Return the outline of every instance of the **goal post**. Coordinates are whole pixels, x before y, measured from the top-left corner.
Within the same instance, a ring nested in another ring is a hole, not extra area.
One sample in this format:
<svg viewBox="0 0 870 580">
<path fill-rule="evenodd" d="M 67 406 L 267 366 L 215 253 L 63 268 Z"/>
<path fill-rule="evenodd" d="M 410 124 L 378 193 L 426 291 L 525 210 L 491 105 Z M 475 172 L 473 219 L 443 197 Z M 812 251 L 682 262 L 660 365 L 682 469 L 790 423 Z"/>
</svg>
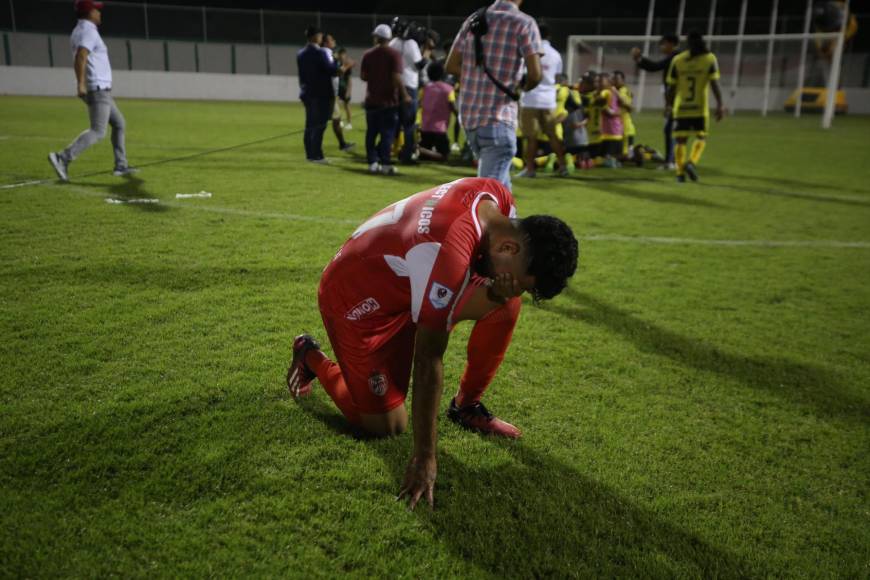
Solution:
<svg viewBox="0 0 870 580">
<path fill-rule="evenodd" d="M 705 37 L 705 41 L 719 61 L 724 104 L 731 114 L 737 111 L 757 111 L 764 116 L 770 110 L 784 108 L 789 97 L 797 96 L 797 101 L 801 102 L 804 87 L 823 87 L 825 91 L 819 91 L 824 103 L 821 126 L 828 128 L 834 115 L 844 41 L 842 32 L 825 33 L 759 34 L 715 35 Z M 658 45 L 659 36 L 647 35 L 574 35 L 567 37 L 566 72 L 572 83 L 588 70 L 603 71 L 622 70 L 635 93 L 635 108 L 639 111 L 646 107 L 661 108 L 664 104 L 660 73 L 646 73 L 638 68 L 630 55 L 633 47 L 648 49 L 643 52 L 656 61 L 658 55 L 649 55 L 649 47 Z M 828 64 L 808 47 L 820 42 L 833 42 L 835 47 L 832 61 Z M 795 114 L 799 117 L 802 108 L 798 105 Z M 807 103 L 803 102 L 803 111 L 807 109 Z"/>
</svg>

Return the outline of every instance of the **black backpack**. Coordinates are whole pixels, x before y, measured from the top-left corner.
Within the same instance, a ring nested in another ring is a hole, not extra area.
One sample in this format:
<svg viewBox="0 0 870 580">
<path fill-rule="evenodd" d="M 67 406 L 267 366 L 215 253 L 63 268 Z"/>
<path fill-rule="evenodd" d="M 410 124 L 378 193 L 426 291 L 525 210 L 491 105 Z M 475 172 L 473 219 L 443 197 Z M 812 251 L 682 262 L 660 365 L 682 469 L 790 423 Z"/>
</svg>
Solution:
<svg viewBox="0 0 870 580">
<path fill-rule="evenodd" d="M 482 68 L 484 72 L 491 81 L 496 87 L 515 101 L 519 101 L 519 94 L 514 90 L 504 84 L 494 76 L 486 65 L 483 47 L 483 37 L 488 33 L 488 25 L 486 17 L 486 11 L 488 7 L 483 7 L 473 13 L 469 20 L 469 29 L 474 36 L 475 56 L 475 65 Z"/>
</svg>

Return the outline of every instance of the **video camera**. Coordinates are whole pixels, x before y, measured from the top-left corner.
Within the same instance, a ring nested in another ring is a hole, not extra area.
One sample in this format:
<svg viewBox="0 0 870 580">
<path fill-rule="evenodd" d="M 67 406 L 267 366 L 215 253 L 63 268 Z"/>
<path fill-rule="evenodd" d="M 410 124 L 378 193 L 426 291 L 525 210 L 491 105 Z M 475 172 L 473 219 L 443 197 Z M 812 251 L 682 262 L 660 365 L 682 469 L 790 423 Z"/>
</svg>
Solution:
<svg viewBox="0 0 870 580">
<path fill-rule="evenodd" d="M 397 16 L 391 21 L 391 27 L 394 37 L 403 40 L 415 40 L 422 50 L 426 45 L 431 49 L 436 48 L 440 42 L 440 34 L 435 30 L 419 24 L 414 21 L 407 21 L 402 18 Z"/>
</svg>

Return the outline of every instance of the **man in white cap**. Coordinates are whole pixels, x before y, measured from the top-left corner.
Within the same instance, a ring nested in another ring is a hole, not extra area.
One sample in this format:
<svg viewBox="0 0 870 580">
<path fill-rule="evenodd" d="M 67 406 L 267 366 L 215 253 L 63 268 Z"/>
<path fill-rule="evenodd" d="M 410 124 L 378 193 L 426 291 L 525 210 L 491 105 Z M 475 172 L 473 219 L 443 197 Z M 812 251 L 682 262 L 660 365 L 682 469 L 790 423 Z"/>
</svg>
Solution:
<svg viewBox="0 0 870 580">
<path fill-rule="evenodd" d="M 68 166 L 85 150 L 99 141 L 105 136 L 107 123 L 113 128 L 111 137 L 115 160 L 113 176 L 125 176 L 137 172 L 127 162 L 125 144 L 125 120 L 111 96 L 112 74 L 107 48 L 98 31 L 103 3 L 90 0 L 77 0 L 74 7 L 79 20 L 71 35 L 71 45 L 77 82 L 77 94 L 88 106 L 90 128 L 81 133 L 64 151 L 49 153 L 49 160 L 61 181 L 68 181 Z"/>
<path fill-rule="evenodd" d="M 367 128 L 366 135 L 366 149 L 369 171 L 374 174 L 395 175 L 396 170 L 390 159 L 392 143 L 397 131 L 399 120 L 399 107 L 401 103 L 410 103 L 411 99 L 405 88 L 402 78 L 402 61 L 400 53 L 388 45 L 392 35 L 391 27 L 385 24 L 380 24 L 372 31 L 374 46 L 363 55 L 360 66 L 360 78 L 367 83 L 364 106 L 366 111 Z"/>
</svg>

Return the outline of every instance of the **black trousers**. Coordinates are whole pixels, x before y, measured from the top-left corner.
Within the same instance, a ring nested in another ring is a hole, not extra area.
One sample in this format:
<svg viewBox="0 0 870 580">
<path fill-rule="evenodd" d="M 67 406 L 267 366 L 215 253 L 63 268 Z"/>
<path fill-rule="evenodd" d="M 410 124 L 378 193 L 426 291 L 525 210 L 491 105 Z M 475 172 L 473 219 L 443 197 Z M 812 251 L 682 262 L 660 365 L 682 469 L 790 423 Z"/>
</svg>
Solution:
<svg viewBox="0 0 870 580">
<path fill-rule="evenodd" d="M 326 127 L 330 120 L 334 105 L 334 97 L 305 97 L 303 101 L 306 114 L 304 136 L 304 145 L 307 159 L 311 160 L 324 159 L 322 146 L 323 138 Z"/>
</svg>

